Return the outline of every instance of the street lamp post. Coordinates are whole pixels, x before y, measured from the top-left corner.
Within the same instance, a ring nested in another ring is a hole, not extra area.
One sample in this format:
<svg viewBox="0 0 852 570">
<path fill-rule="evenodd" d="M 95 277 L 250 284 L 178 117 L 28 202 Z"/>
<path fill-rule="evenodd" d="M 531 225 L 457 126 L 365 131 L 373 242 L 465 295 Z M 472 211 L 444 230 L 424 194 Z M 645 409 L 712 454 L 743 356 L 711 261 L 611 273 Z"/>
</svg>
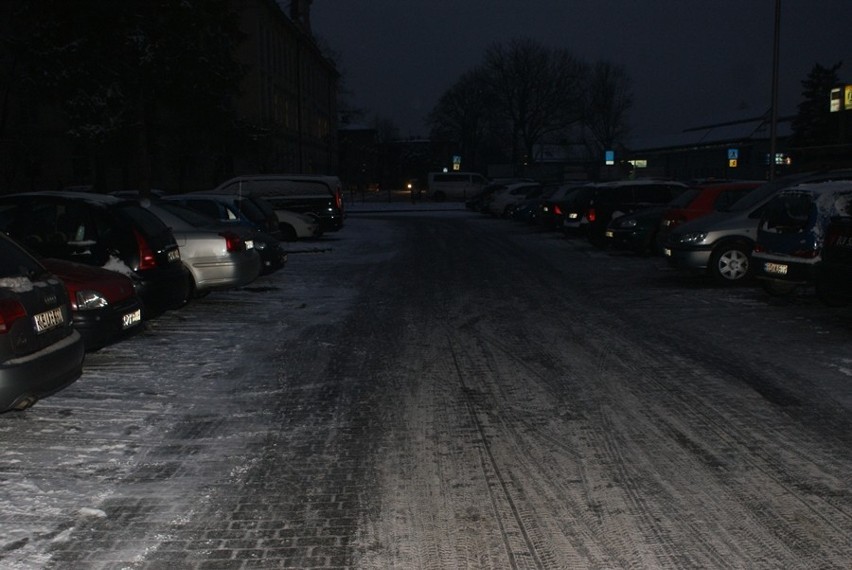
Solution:
<svg viewBox="0 0 852 570">
<path fill-rule="evenodd" d="M 780 38 L 780 24 L 781 0 L 776 0 L 775 5 L 774 39 L 773 42 L 773 62 L 772 81 L 771 104 L 770 135 L 769 170 L 768 177 L 770 181 L 775 179 L 775 175 L 777 144 L 778 97 L 779 52 Z"/>
</svg>

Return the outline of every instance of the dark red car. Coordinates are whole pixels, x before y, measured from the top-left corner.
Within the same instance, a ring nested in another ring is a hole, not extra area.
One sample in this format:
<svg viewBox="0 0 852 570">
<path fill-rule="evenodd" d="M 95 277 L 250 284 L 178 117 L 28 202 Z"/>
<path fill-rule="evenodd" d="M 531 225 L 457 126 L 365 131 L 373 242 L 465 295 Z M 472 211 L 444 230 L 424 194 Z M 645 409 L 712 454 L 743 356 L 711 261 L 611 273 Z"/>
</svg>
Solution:
<svg viewBox="0 0 852 570">
<path fill-rule="evenodd" d="M 670 231 L 679 225 L 714 212 L 724 210 L 753 189 L 765 183 L 764 181 L 721 181 L 719 182 L 707 182 L 693 185 L 676 200 L 674 207 L 670 207 L 663 213 L 658 232 L 658 243 L 664 242 Z"/>
<path fill-rule="evenodd" d="M 83 338 L 86 351 L 93 351 L 139 332 L 143 327 L 143 302 L 137 294 L 132 281 L 129 277 L 116 272 L 96 267 L 58 259 L 46 258 L 39 260 L 47 269 L 62 280 L 65 285 L 71 303 L 73 324 Z"/>
</svg>

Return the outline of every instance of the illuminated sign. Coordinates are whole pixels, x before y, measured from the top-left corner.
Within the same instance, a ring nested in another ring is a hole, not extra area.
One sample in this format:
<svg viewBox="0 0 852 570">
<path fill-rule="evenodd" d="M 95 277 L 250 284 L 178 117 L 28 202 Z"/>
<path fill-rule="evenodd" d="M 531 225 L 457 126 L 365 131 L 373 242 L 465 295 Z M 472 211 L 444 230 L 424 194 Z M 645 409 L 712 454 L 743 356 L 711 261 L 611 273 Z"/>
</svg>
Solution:
<svg viewBox="0 0 852 570">
<path fill-rule="evenodd" d="M 615 163 L 615 154 L 613 150 L 609 150 L 605 151 L 605 164 L 608 165 L 614 165 Z"/>
<path fill-rule="evenodd" d="M 852 85 L 846 85 L 843 87 L 832 88 L 830 94 L 830 112 L 838 112 L 842 110 L 852 110 Z"/>
<path fill-rule="evenodd" d="M 734 158 L 728 160 L 728 164 L 729 168 L 737 168 L 738 164 L 738 159 Z"/>
<path fill-rule="evenodd" d="M 839 88 L 833 88 L 830 93 L 830 112 L 838 112 L 841 110 L 842 102 L 842 89 L 838 87 Z"/>
</svg>

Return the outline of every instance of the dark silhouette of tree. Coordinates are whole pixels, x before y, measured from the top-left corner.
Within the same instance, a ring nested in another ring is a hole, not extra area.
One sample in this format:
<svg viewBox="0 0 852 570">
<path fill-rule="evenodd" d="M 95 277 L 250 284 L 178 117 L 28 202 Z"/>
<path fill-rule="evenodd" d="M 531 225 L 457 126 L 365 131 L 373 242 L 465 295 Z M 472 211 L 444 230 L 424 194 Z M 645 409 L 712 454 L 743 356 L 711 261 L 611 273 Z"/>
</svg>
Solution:
<svg viewBox="0 0 852 570">
<path fill-rule="evenodd" d="M 628 115 L 633 103 L 633 96 L 630 84 L 630 79 L 624 67 L 600 60 L 589 69 L 586 81 L 587 88 L 583 91 L 583 122 L 586 134 L 586 142 L 592 157 L 601 157 L 605 150 L 614 148 L 625 139 L 629 132 Z"/>
<path fill-rule="evenodd" d="M 458 146 L 457 150 L 474 169 L 480 167 L 479 158 L 483 151 L 483 146 L 487 134 L 493 127 L 492 119 L 495 115 L 494 98 L 487 96 L 488 84 L 481 67 L 467 72 L 449 89 L 441 97 L 429 116 L 428 121 L 432 128 L 432 139 L 456 141 Z"/>
<path fill-rule="evenodd" d="M 131 0 L 17 0 L 14 15 L 15 34 L 3 48 L 14 61 L 16 86 L 27 107 L 57 112 L 65 133 L 95 163 L 105 160 L 134 161 L 140 174 L 142 190 L 148 190 L 155 171 L 171 160 L 178 171 L 195 154 L 214 152 L 216 145 L 224 144 L 232 123 L 230 111 L 242 72 L 234 57 L 241 34 L 228 0 L 207 0 L 203 2 Z"/>
<path fill-rule="evenodd" d="M 830 67 L 825 67 L 819 64 L 815 64 L 806 79 L 802 81 L 802 99 L 798 106 L 798 112 L 792 122 L 792 133 L 790 143 L 791 147 L 799 148 L 816 147 L 834 144 L 838 142 L 838 131 L 836 114 L 830 112 L 830 95 L 831 89 L 839 85 L 838 71 L 843 63 L 839 62 Z"/>
<path fill-rule="evenodd" d="M 486 51 L 483 72 L 488 91 L 486 95 L 493 98 L 497 117 L 503 121 L 511 134 L 512 154 L 515 163 L 532 159 L 535 145 L 542 142 L 549 135 L 563 133 L 582 118 L 582 105 L 581 101 L 583 65 L 565 49 L 553 49 L 546 47 L 531 39 L 515 39 L 505 43 L 495 44 Z"/>
</svg>

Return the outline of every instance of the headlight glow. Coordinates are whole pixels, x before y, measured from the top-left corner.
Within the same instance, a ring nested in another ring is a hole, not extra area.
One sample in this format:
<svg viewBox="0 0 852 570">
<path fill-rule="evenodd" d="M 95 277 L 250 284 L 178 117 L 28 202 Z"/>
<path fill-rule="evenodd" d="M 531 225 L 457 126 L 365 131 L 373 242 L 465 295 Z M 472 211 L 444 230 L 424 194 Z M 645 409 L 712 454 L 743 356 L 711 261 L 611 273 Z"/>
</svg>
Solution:
<svg viewBox="0 0 852 570">
<path fill-rule="evenodd" d="M 81 290 L 76 293 L 77 310 L 91 310 L 105 307 L 109 304 L 106 298 L 102 296 L 99 292 L 91 290 Z"/>
<path fill-rule="evenodd" d="M 696 244 L 704 241 L 707 236 L 707 232 L 695 232 L 691 233 L 687 233 L 680 236 L 678 240 L 680 243 L 689 244 Z"/>
</svg>

